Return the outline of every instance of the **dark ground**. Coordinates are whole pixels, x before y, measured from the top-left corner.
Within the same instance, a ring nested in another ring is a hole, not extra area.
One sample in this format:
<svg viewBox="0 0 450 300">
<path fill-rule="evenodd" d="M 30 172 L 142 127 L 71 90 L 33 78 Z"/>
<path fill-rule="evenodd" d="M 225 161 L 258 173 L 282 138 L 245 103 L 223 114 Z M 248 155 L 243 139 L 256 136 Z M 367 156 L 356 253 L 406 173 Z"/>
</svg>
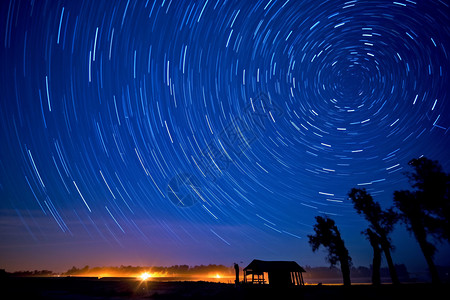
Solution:
<svg viewBox="0 0 450 300">
<path fill-rule="evenodd" d="M 33 300 L 41 299 L 84 300 L 115 299 L 119 300 L 128 299 L 212 299 L 216 300 L 265 299 L 302 299 L 306 300 L 313 299 L 317 300 L 324 299 L 342 300 L 379 299 L 385 300 L 396 299 L 447 299 L 449 285 L 433 286 L 429 284 L 403 284 L 399 286 L 385 285 L 374 287 L 370 285 L 355 285 L 348 287 L 327 285 L 319 286 L 308 285 L 301 287 L 286 289 L 273 289 L 268 286 L 240 287 L 236 288 L 229 284 L 201 282 L 143 282 L 135 279 L 125 278 L 105 278 L 101 279 L 93 278 L 65 277 L 67 278 L 0 278 L 0 287 L 2 291 L 1 299 L 14 299 Z"/>
</svg>

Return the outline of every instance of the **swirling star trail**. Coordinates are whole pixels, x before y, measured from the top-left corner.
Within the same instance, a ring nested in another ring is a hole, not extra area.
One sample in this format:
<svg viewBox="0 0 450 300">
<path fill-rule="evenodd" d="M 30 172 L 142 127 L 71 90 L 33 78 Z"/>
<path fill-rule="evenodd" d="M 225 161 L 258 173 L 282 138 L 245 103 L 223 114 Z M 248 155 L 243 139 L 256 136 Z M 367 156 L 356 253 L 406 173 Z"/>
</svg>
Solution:
<svg viewBox="0 0 450 300">
<path fill-rule="evenodd" d="M 353 0 L 349 1 L 174 1 L 58 1 L 9 1 L 0 3 L 1 71 L 0 132 L 1 264 L 8 268 L 35 266 L 62 268 L 79 263 L 92 265 L 198 263 L 224 263 L 255 258 L 297 260 L 303 264 L 323 264 L 323 256 L 312 253 L 305 236 L 311 233 L 315 215 L 329 214 L 336 220 L 356 264 L 370 264 L 370 246 L 360 234 L 367 224 L 357 215 L 346 195 L 352 187 L 364 187 L 385 207 L 392 205 L 392 191 L 409 187 L 403 172 L 408 171 L 408 160 L 422 155 L 439 161 L 447 172 L 450 168 L 450 91 L 450 2 L 442 0 L 412 1 Z M 415 241 L 398 225 L 394 256 L 398 263 L 425 263 Z"/>
</svg>

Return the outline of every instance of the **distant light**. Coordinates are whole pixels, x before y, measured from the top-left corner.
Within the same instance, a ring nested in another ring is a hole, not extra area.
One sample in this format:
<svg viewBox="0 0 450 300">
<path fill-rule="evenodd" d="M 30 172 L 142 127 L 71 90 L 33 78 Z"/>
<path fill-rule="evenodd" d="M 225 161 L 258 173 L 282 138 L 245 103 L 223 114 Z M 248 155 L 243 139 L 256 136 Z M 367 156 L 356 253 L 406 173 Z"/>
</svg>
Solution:
<svg viewBox="0 0 450 300">
<path fill-rule="evenodd" d="M 144 281 L 150 278 L 151 278 L 151 274 L 147 273 L 149 272 L 145 272 L 143 273 L 139 276 L 143 281 Z"/>
<path fill-rule="evenodd" d="M 220 274 L 216 274 L 215 278 L 216 277 L 217 278 L 221 278 Z"/>
</svg>

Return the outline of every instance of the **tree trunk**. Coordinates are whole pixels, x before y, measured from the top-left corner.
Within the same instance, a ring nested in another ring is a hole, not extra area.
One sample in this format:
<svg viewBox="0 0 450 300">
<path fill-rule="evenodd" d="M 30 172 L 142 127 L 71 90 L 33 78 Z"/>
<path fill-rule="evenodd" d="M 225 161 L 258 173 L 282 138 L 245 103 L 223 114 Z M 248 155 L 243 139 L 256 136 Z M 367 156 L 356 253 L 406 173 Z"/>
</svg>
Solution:
<svg viewBox="0 0 450 300">
<path fill-rule="evenodd" d="M 377 286 L 381 284 L 380 276 L 381 256 L 381 252 L 379 248 L 374 248 L 376 247 L 373 248 L 374 252 L 372 270 L 372 284 Z"/>
<path fill-rule="evenodd" d="M 429 270 L 433 284 L 439 284 L 440 280 L 437 268 L 433 261 L 433 246 L 426 240 L 426 236 L 418 232 L 414 232 L 416 239 L 417 240 L 422 251 L 429 268 Z"/>
<path fill-rule="evenodd" d="M 372 284 L 377 286 L 381 284 L 380 276 L 380 272 L 382 249 L 381 251 L 380 244 L 381 242 L 379 236 L 374 232 L 370 229 L 366 229 L 365 233 L 368 238 L 371 245 L 373 249 L 373 254 L 372 275 Z"/>
<path fill-rule="evenodd" d="M 391 276 L 392 284 L 396 285 L 400 284 L 396 270 L 391 255 L 389 247 L 384 243 L 382 245 L 383 250 L 385 254 L 386 260 L 388 265 L 390 276 Z"/>
<path fill-rule="evenodd" d="M 424 254 L 425 258 L 428 265 L 433 284 L 439 284 L 440 282 L 439 274 L 435 264 L 434 265 L 433 259 L 431 256 L 427 255 Z"/>
<path fill-rule="evenodd" d="M 350 272 L 350 266 L 348 262 L 348 258 L 346 259 L 340 260 L 341 271 L 343 278 L 343 282 L 344 286 L 349 286 L 351 285 Z"/>
</svg>

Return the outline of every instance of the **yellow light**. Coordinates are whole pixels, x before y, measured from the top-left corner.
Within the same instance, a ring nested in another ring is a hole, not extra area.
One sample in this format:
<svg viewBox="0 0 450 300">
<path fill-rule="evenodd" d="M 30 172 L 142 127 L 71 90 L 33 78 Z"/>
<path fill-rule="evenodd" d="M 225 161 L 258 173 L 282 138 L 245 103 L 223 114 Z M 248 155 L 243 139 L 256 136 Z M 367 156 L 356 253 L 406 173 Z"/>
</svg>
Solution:
<svg viewBox="0 0 450 300">
<path fill-rule="evenodd" d="M 221 278 L 222 277 L 218 274 L 217 273 L 215 277 L 217 278 Z"/>
<path fill-rule="evenodd" d="M 145 281 L 146 280 L 150 278 L 151 276 L 152 275 L 147 272 L 144 273 L 143 272 L 140 276 L 141 279 Z"/>
<path fill-rule="evenodd" d="M 106 273 L 102 273 L 104 274 L 100 274 L 98 277 L 98 279 L 100 279 L 106 277 L 110 277 L 110 275 Z"/>
</svg>

